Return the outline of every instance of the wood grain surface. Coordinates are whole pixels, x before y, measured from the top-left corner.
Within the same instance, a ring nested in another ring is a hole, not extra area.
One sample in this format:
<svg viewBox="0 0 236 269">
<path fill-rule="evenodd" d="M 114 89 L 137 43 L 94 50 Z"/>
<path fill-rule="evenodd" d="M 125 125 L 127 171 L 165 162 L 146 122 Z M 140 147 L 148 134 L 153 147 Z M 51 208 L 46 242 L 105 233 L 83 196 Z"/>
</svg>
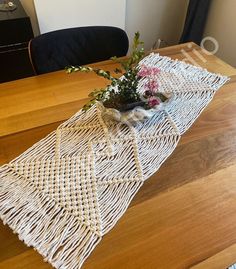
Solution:
<svg viewBox="0 0 236 269">
<path fill-rule="evenodd" d="M 174 59 L 185 59 L 182 49 L 191 56 L 195 63 L 211 71 L 231 76 L 231 81 L 218 92 L 214 99 L 193 126 L 182 138 L 177 148 L 156 174 L 149 179 L 134 199 L 130 207 L 112 231 L 108 233 L 86 262 L 83 269 L 182 269 L 186 268 L 197 269 L 224 269 L 236 261 L 236 139 L 236 70 L 213 55 L 208 55 L 196 45 L 189 43 L 162 49 L 158 51 L 161 55 L 167 55 Z M 89 90 L 106 85 L 106 81 L 98 78 L 92 74 L 76 74 L 68 75 L 61 71 L 53 73 L 7 83 L 0 84 L 0 164 L 7 163 L 53 130 L 64 120 L 71 116 L 85 103 Z M 31 248 L 27 248 L 9 228 L 0 223 L 0 269 L 48 269 L 53 267 L 43 261 L 42 257 Z M 109 61 L 94 65 L 111 70 L 116 66 Z"/>
</svg>

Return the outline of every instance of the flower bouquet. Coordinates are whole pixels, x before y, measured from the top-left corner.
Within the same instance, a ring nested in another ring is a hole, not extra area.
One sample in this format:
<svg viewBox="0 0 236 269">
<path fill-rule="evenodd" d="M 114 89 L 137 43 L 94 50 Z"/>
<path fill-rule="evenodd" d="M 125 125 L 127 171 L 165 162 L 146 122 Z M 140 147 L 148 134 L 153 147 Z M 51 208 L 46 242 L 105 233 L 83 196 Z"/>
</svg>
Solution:
<svg viewBox="0 0 236 269">
<path fill-rule="evenodd" d="M 143 43 L 139 39 L 140 36 L 138 32 L 135 35 L 133 43 L 133 49 L 130 57 L 124 60 L 113 57 L 112 60 L 120 64 L 121 68 L 116 68 L 113 76 L 109 71 L 105 71 L 101 69 L 94 69 L 90 67 L 82 66 L 70 66 L 66 68 L 67 72 L 70 73 L 79 71 L 82 72 L 94 72 L 99 76 L 103 77 L 111 81 L 111 82 L 106 88 L 95 90 L 89 94 L 90 100 L 87 104 L 84 105 L 83 110 L 86 111 L 96 103 L 97 105 L 102 111 L 103 116 L 124 123 L 129 123 L 134 124 L 149 118 L 164 106 L 162 105 L 167 102 L 170 96 L 159 91 L 158 77 L 160 73 L 160 69 L 153 67 L 147 66 L 143 64 L 139 64 L 140 60 L 144 57 L 144 52 Z M 121 78 L 117 78 L 117 74 L 122 74 Z"/>
</svg>

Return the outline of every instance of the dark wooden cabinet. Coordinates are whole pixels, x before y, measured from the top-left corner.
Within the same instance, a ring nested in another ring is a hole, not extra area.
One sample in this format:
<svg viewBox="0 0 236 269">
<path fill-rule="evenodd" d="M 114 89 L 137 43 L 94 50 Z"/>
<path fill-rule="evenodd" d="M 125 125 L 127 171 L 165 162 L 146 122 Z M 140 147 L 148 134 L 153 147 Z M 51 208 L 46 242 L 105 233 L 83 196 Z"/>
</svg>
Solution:
<svg viewBox="0 0 236 269">
<path fill-rule="evenodd" d="M 13 3 L 17 5 L 17 9 L 13 11 L 4 12 L 0 10 L 0 82 L 4 82 L 26 77 L 33 75 L 33 71 L 31 65 L 28 53 L 28 43 L 31 38 L 33 38 L 33 33 L 31 24 L 30 19 L 23 8 L 19 0 L 12 0 Z M 0 0 L 0 3 L 4 2 Z"/>
</svg>

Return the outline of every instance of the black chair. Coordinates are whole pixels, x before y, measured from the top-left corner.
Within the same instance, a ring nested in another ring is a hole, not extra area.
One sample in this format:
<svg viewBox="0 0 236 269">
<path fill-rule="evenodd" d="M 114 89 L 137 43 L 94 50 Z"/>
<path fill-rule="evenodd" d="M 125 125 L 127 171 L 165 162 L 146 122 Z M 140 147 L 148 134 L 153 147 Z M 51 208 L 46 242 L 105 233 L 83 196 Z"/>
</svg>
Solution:
<svg viewBox="0 0 236 269">
<path fill-rule="evenodd" d="M 43 34 L 32 39 L 29 44 L 29 51 L 32 64 L 36 74 L 41 74 L 64 69 L 67 65 L 84 65 L 109 59 L 113 56 L 121 57 L 126 55 L 129 44 L 127 34 L 120 28 L 104 26 L 89 26 L 87 27 L 82 27 L 59 30 Z"/>
</svg>

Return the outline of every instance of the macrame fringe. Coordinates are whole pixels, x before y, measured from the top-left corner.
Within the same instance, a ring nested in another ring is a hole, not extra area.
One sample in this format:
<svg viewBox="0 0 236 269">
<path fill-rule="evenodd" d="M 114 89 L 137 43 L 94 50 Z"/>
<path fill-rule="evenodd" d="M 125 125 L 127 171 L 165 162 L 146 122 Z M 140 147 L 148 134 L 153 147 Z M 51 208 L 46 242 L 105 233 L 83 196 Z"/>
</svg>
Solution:
<svg viewBox="0 0 236 269">
<path fill-rule="evenodd" d="M 190 78 L 190 79 L 200 83 L 203 83 L 211 87 L 216 91 L 228 81 L 231 79 L 226 76 L 222 76 L 221 74 L 213 73 L 210 72 L 205 69 L 178 60 L 174 60 L 169 57 L 165 56 L 160 56 L 159 54 L 151 53 L 151 54 L 143 59 L 140 63 L 140 65 L 143 64 L 150 66 L 154 66 L 160 68 L 162 71 L 170 73 L 175 73 L 179 75 L 177 76 L 181 75 L 186 78 Z"/>
<path fill-rule="evenodd" d="M 129 182 L 118 184 L 106 185 L 99 187 L 99 197 L 101 197 L 100 202 L 100 207 L 103 226 L 103 234 L 108 233 L 116 224 L 121 217 L 126 211 L 130 204 L 130 203 L 143 184 L 142 181 L 137 182 Z"/>
<path fill-rule="evenodd" d="M 27 182 L 10 170 L 6 165 L 0 168 L 0 216 L 4 224 L 7 224 L 27 246 L 31 246 L 43 256 L 45 261 L 51 263 L 56 269 L 79 269 L 85 260 L 101 240 L 101 236 L 93 232 L 87 227 L 79 222 L 77 218 L 59 206 L 55 201 L 45 197 L 40 193 L 28 182 Z"/>
</svg>

